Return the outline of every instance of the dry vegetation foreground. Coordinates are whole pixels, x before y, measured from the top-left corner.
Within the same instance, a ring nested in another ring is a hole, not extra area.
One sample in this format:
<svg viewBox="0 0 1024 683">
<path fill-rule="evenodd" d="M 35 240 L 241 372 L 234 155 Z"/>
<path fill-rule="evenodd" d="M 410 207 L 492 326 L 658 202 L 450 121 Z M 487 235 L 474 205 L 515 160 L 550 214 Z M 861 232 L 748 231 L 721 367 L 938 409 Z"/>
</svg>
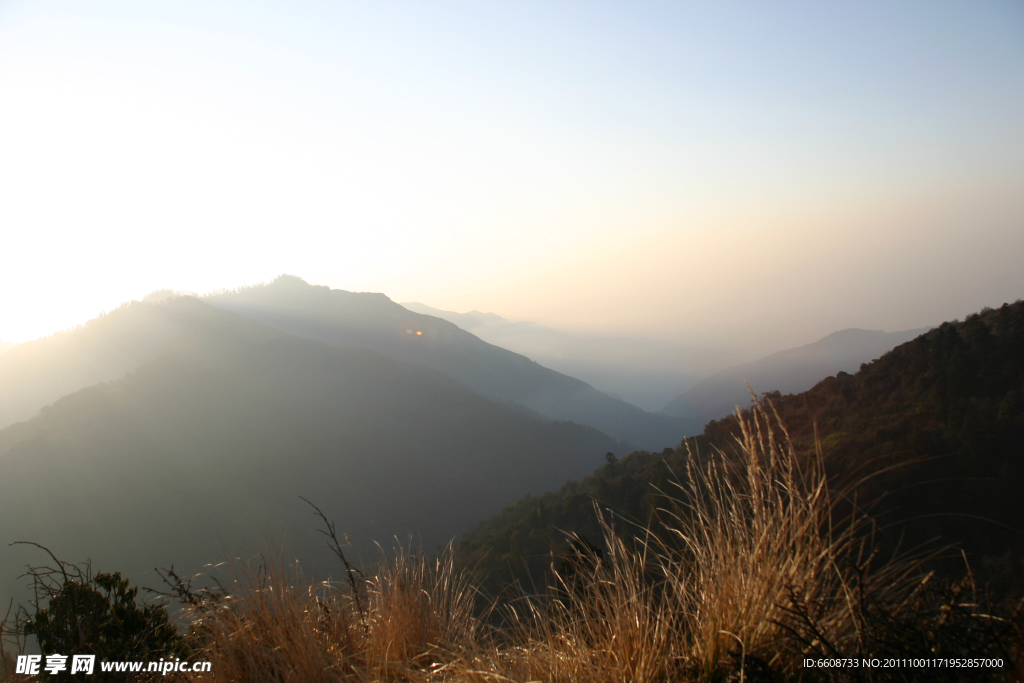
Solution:
<svg viewBox="0 0 1024 683">
<path fill-rule="evenodd" d="M 777 681 L 800 680 L 900 681 L 1019 680 L 1020 610 L 994 615 L 968 573 L 960 583 L 940 585 L 921 569 L 926 556 L 921 550 L 883 559 L 871 550 L 871 521 L 827 484 L 821 461 L 800 462 L 771 406 L 758 406 L 743 426 L 742 459 L 694 454 L 680 490 L 666 493 L 658 527 L 629 531 L 606 523 L 603 552 L 580 539 L 572 545 L 577 552 L 553 567 L 553 586 L 544 595 L 493 600 L 485 610 L 471 573 L 459 570 L 451 552 L 433 561 L 399 548 L 367 576 L 347 565 L 348 582 L 312 585 L 279 566 L 241 573 L 229 593 L 194 593 L 181 583 L 178 595 L 189 603 L 190 631 L 184 642 L 190 659 L 212 661 L 212 673 L 192 680 L 313 683 L 389 681 L 545 682 Z M 982 658 L 1001 661 L 1002 667 L 807 668 L 805 659 L 880 660 Z M 10 672 L 3 680 L 28 680 Z"/>
</svg>

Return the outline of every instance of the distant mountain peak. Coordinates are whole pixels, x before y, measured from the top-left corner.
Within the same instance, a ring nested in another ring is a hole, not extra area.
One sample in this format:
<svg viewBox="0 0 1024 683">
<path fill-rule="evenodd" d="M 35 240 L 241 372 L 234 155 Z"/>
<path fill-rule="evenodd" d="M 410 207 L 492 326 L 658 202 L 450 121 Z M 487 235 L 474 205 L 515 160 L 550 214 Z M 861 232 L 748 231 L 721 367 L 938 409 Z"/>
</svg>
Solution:
<svg viewBox="0 0 1024 683">
<path fill-rule="evenodd" d="M 269 282 L 260 283 L 247 287 L 242 287 L 235 291 L 237 293 L 263 290 L 280 293 L 284 292 L 291 293 L 307 293 L 316 290 L 321 290 L 325 293 L 332 290 L 330 287 L 311 284 L 302 278 L 294 275 L 286 274 L 281 274 Z"/>
<path fill-rule="evenodd" d="M 402 302 L 401 305 L 411 311 L 425 315 L 429 315 L 447 320 L 467 330 L 472 330 L 484 324 L 493 323 L 497 324 L 510 322 L 504 318 L 493 312 L 482 312 L 475 309 L 465 313 L 461 313 L 434 308 L 420 302 Z"/>
<path fill-rule="evenodd" d="M 849 328 L 845 328 L 831 333 L 822 338 L 822 340 L 839 336 L 874 334 L 888 334 L 885 330 L 877 329 L 879 330 L 871 330 L 864 328 L 856 328 L 853 327 Z"/>
<path fill-rule="evenodd" d="M 281 274 L 264 287 L 274 286 L 279 287 L 285 286 L 294 287 L 315 287 L 300 277 L 288 274 Z"/>
<path fill-rule="evenodd" d="M 263 290 L 278 293 L 288 293 L 307 294 L 315 291 L 320 294 L 329 294 L 337 296 L 355 296 L 365 299 L 374 299 L 391 303 L 392 301 L 388 296 L 380 292 L 356 292 L 348 290 L 331 288 L 330 286 L 312 284 L 297 276 L 282 273 L 270 282 L 239 289 L 237 293 L 244 291 Z"/>
<path fill-rule="evenodd" d="M 820 381 L 841 371 L 854 372 L 862 364 L 879 357 L 893 348 L 926 332 L 929 328 L 889 332 L 856 328 L 847 328 L 832 333 L 810 344 L 777 352 L 758 360 L 724 369 L 702 380 L 668 403 L 662 412 L 671 416 L 698 416 L 704 421 L 721 418 L 732 413 L 737 405 L 746 406 L 750 400 L 746 382 L 759 393 L 777 390 L 787 394 L 806 391 Z"/>
<path fill-rule="evenodd" d="M 493 322 L 507 322 L 506 319 L 492 312 L 482 312 L 474 309 L 463 315 L 472 317 L 482 321 Z"/>
<path fill-rule="evenodd" d="M 196 293 L 189 291 L 181 291 L 169 289 L 162 289 L 151 292 L 140 300 L 145 303 L 159 303 L 180 297 L 197 297 Z"/>
</svg>

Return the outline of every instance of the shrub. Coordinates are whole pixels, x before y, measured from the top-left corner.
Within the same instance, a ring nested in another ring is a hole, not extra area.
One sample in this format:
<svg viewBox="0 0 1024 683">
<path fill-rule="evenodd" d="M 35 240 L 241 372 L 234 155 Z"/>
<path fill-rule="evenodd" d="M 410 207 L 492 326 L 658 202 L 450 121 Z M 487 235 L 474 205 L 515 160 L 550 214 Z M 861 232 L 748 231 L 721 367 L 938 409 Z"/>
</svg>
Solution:
<svg viewBox="0 0 1024 683">
<path fill-rule="evenodd" d="M 31 579 L 34 598 L 29 608 L 21 608 L 15 630 L 21 638 L 34 637 L 42 653 L 63 655 L 88 654 L 95 655 L 98 661 L 139 661 L 186 655 L 185 643 L 170 619 L 164 605 L 141 604 L 137 601 L 138 589 L 118 573 L 93 573 L 90 562 L 77 565 L 61 561 L 49 553 L 57 566 L 31 567 L 27 574 Z M 76 680 L 66 671 L 55 675 L 42 673 L 41 677 L 54 680 Z M 116 680 L 127 675 L 107 672 L 106 680 Z M 145 679 L 145 675 L 134 674 L 133 680 Z"/>
</svg>

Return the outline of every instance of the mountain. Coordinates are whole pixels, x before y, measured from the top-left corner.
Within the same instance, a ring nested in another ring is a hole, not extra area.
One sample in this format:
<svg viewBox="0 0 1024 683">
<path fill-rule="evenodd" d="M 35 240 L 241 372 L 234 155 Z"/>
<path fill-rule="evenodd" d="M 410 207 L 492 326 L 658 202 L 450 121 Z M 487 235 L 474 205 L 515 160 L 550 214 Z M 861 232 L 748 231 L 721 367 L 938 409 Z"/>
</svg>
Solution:
<svg viewBox="0 0 1024 683">
<path fill-rule="evenodd" d="M 909 548 L 936 538 L 963 548 L 977 577 L 1024 595 L 1024 507 L 1019 503 L 1024 486 L 1024 302 L 1019 301 L 939 326 L 889 351 L 854 374 L 840 373 L 799 394 L 773 397 L 773 402 L 799 452 L 809 455 L 815 451 L 816 433 L 831 473 L 837 481 L 850 481 L 871 473 L 854 491 L 858 504 L 871 511 L 883 532 L 883 546 Z M 713 443 L 726 444 L 739 432 L 735 416 L 707 424 L 704 435 Z M 964 571 L 963 557 L 954 552 L 945 566 L 952 573 Z"/>
<path fill-rule="evenodd" d="M 524 356 L 490 344 L 446 320 L 410 311 L 380 293 L 357 293 L 310 285 L 294 276 L 282 276 L 269 284 L 216 295 L 205 299 L 212 306 L 238 314 L 294 335 L 341 346 L 369 348 L 396 359 L 421 365 L 446 374 L 484 396 L 521 407 L 547 417 L 587 425 L 638 447 L 659 448 L 678 443 L 685 434 L 700 430 L 698 423 L 647 412 L 603 393 L 581 381 L 542 366 Z"/>
<path fill-rule="evenodd" d="M 122 378 L 95 384 L 59 399 L 32 418 L 0 431 L 0 590 L 10 595 L 25 564 L 45 560 L 36 549 L 6 544 L 25 539 L 46 545 L 61 558 L 78 561 L 90 556 L 98 569 L 115 569 L 155 586 L 151 568 L 174 565 L 187 573 L 223 559 L 225 551 L 249 555 L 263 549 L 263 539 L 285 543 L 297 557 L 323 559 L 323 545 L 314 532 L 316 521 L 299 495 L 318 503 L 357 544 L 351 553 L 373 558 L 375 541 L 385 544 L 413 533 L 430 549 L 527 493 L 541 491 L 592 471 L 617 444 L 596 430 L 570 423 L 542 420 L 476 394 L 445 375 L 362 348 L 347 348 L 299 338 L 189 298 L 175 298 L 159 303 L 136 303 L 61 338 L 61 347 L 75 358 L 113 358 L 114 350 L 93 347 L 115 329 L 134 333 L 123 345 L 140 358 L 145 347 L 152 353 Z M 176 342 L 151 343 L 156 336 L 138 334 L 149 323 L 179 335 Z"/>
<path fill-rule="evenodd" d="M 71 330 L 48 337 L 20 344 L 0 356 L 0 428 L 31 417 L 43 407 L 66 395 L 95 384 L 118 379 L 169 350 L 185 345 L 202 343 L 218 323 L 212 308 L 205 317 L 192 308 L 181 305 L 161 306 L 146 302 L 131 302 Z"/>
<path fill-rule="evenodd" d="M 815 343 L 775 353 L 759 360 L 724 369 L 702 380 L 668 403 L 662 410 L 664 414 L 679 418 L 698 418 L 702 423 L 734 413 L 736 406 L 749 406 L 751 398 L 746 384 L 759 393 L 770 391 L 793 393 L 807 390 L 826 377 L 842 372 L 855 372 L 860 365 L 878 357 L 895 347 L 925 332 L 927 328 L 888 333 L 884 332 L 852 328 L 833 333 Z"/>
<path fill-rule="evenodd" d="M 811 458 L 820 446 L 833 485 L 856 484 L 849 498 L 878 521 L 875 541 L 883 557 L 896 550 L 952 544 L 957 548 L 932 565 L 948 577 L 963 576 L 965 559 L 982 586 L 989 581 L 998 595 L 1024 595 L 1024 506 L 1019 505 L 1024 476 L 1024 302 L 1020 301 L 943 325 L 898 346 L 853 374 L 839 373 L 798 394 L 769 396 L 801 457 Z M 459 549 L 468 562 L 505 580 L 518 576 L 542 582 L 553 549 L 565 548 L 565 532 L 578 532 L 595 542 L 601 537 L 592 502 L 644 526 L 655 512 L 662 492 L 680 493 L 671 483 L 686 475 L 687 452 L 678 448 L 656 453 L 638 452 L 543 495 L 527 497 L 477 527 L 463 539 Z M 713 446 L 730 453 L 740 432 L 736 416 L 710 422 L 691 445 L 706 455 Z"/>
<path fill-rule="evenodd" d="M 732 364 L 739 359 L 724 351 L 684 345 L 673 341 L 633 337 L 619 337 L 577 333 L 571 334 L 529 322 L 512 322 L 496 314 L 474 311 L 459 313 L 437 309 L 418 302 L 402 303 L 409 310 L 447 320 L 470 332 L 489 343 L 526 356 L 546 367 L 583 380 L 600 390 L 653 412 L 658 412 L 671 399 L 709 373 Z"/>
</svg>

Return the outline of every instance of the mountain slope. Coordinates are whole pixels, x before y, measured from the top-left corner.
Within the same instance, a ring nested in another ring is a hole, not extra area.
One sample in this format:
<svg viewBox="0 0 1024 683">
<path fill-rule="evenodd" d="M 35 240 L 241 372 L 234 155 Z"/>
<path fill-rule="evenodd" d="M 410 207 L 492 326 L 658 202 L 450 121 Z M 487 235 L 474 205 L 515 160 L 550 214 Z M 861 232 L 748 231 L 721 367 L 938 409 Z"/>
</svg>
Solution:
<svg viewBox="0 0 1024 683">
<path fill-rule="evenodd" d="M 0 429 L 18 421 L 30 418 L 42 408 L 63 396 L 100 382 L 115 380 L 173 348 L 202 343 L 223 320 L 215 309 L 182 304 L 168 306 L 136 301 L 126 304 L 77 328 L 45 338 L 19 344 L 0 356 Z M 247 332 L 260 339 L 277 332 L 253 326 Z"/>
<path fill-rule="evenodd" d="M 382 294 L 350 292 L 310 285 L 293 276 L 282 276 L 270 284 L 209 297 L 209 303 L 297 336 L 344 346 L 369 348 L 399 360 L 422 365 L 446 374 L 484 396 L 517 404 L 550 418 L 591 426 L 636 446 L 660 448 L 677 443 L 688 431 L 700 430 L 698 425 L 650 413 L 598 391 L 588 384 L 546 368 L 521 355 L 493 346 L 447 321 L 409 311 Z"/>
<path fill-rule="evenodd" d="M 414 533 L 430 548 L 529 492 L 537 492 L 592 471 L 615 442 L 595 430 L 573 424 L 544 422 L 483 398 L 441 374 L 363 349 L 337 347 L 291 336 L 190 299 L 176 299 L 160 305 L 173 308 L 178 319 L 192 319 L 192 343 L 177 344 L 122 379 L 92 386 L 58 400 L 32 419 L 0 430 L 0 541 L 6 548 L 0 560 L 0 586 L 8 594 L 24 563 L 40 559 L 24 548 L 6 549 L 9 542 L 28 539 L 46 545 L 64 559 L 94 558 L 98 567 L 119 569 L 138 579 L 155 566 L 176 565 L 187 573 L 223 558 L 220 540 L 231 550 L 248 554 L 262 550 L 262 539 L 285 540 L 300 558 L 323 557 L 308 508 L 297 497 L 301 495 L 317 502 L 357 544 L 355 550 L 372 558 L 374 539 L 382 543 Z"/>
<path fill-rule="evenodd" d="M 659 412 L 668 401 L 709 373 L 736 363 L 736 357 L 724 351 L 684 345 L 673 341 L 646 338 L 567 333 L 530 322 L 512 322 L 495 314 L 476 311 L 460 313 L 436 309 L 421 303 L 402 303 L 410 310 L 448 320 L 489 343 L 526 356 L 549 368 L 582 380 L 597 388 L 650 411 Z"/>
<path fill-rule="evenodd" d="M 854 374 L 840 373 L 799 394 L 769 396 L 802 456 L 813 457 L 817 434 L 831 478 L 837 484 L 873 475 L 858 485 L 853 499 L 878 520 L 877 542 L 883 554 L 924 544 L 954 544 L 965 551 L 971 567 L 981 582 L 990 581 L 999 593 L 1024 594 L 1024 507 L 1019 504 L 1024 485 L 1024 302 L 1019 302 L 946 324 L 893 349 Z M 483 523 L 463 540 L 461 550 L 466 558 L 506 580 L 525 564 L 534 581 L 541 581 L 552 551 L 564 546 L 564 532 L 580 532 L 592 540 L 601 538 L 592 501 L 645 525 L 664 491 L 679 495 L 671 482 L 685 475 L 687 454 L 679 449 L 655 454 L 637 452 L 618 462 L 604 466 L 591 476 L 540 496 L 526 498 Z M 735 416 L 709 423 L 693 445 L 703 454 L 713 445 L 730 451 L 740 430 Z M 955 551 L 934 566 L 951 576 L 963 575 L 963 558 Z"/>
<path fill-rule="evenodd" d="M 759 360 L 725 369 L 707 377 L 667 404 L 662 412 L 673 417 L 697 417 L 703 422 L 731 414 L 737 405 L 746 406 L 750 404 L 750 395 L 746 383 L 757 392 L 778 391 L 782 393 L 794 393 L 807 390 L 826 377 L 834 375 L 838 372 L 855 372 L 860 366 L 926 331 L 919 329 L 891 333 L 859 329 L 847 329 L 832 334 L 812 344 L 775 353 Z"/>
</svg>

